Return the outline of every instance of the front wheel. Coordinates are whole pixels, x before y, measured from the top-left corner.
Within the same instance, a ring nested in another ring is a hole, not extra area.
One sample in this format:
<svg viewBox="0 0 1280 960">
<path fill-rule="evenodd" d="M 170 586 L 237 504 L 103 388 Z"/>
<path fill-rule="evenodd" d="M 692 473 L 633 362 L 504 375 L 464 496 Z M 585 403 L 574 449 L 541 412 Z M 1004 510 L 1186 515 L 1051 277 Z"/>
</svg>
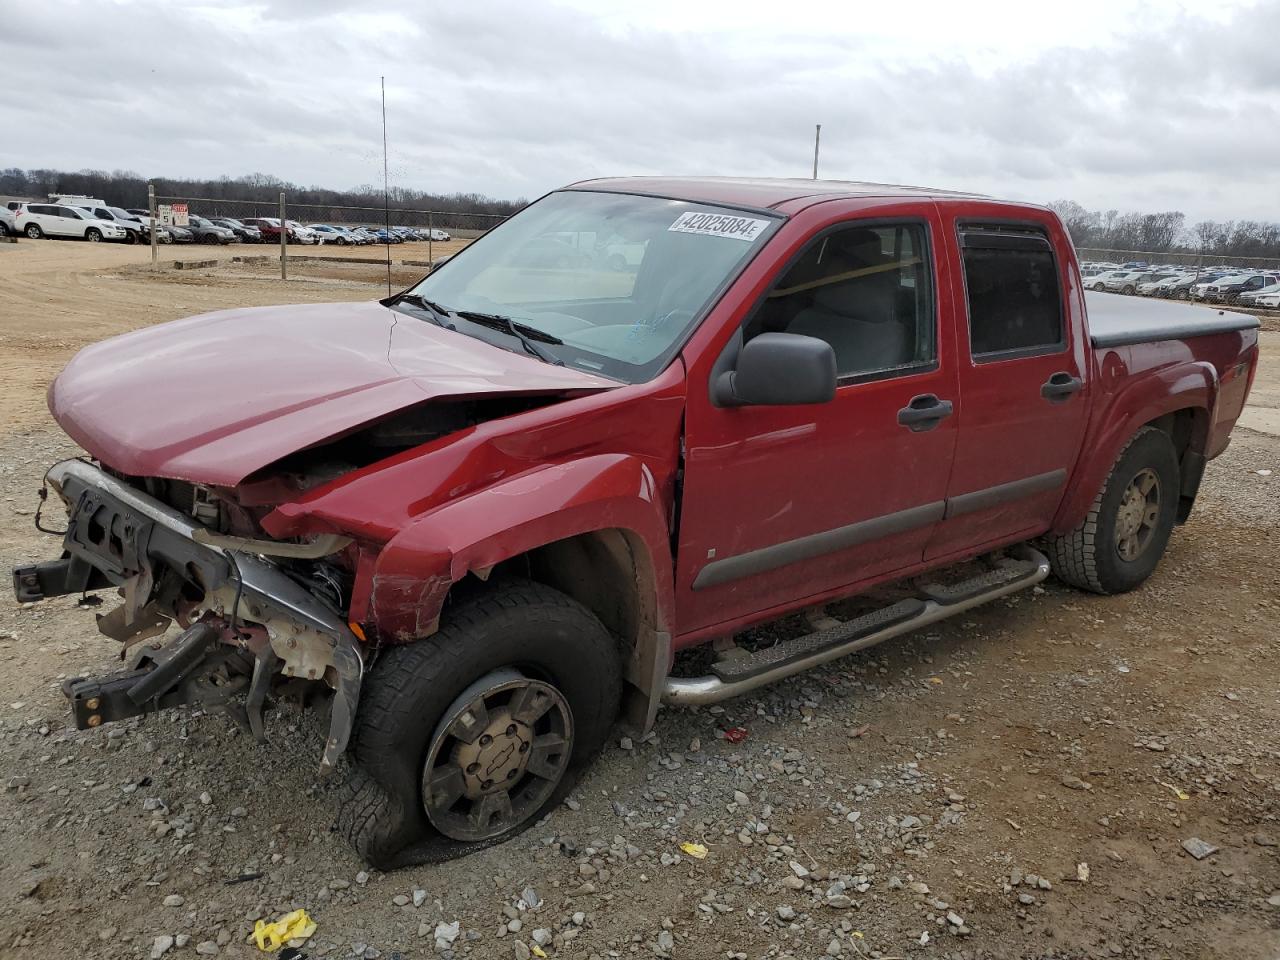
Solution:
<svg viewBox="0 0 1280 960">
<path fill-rule="evenodd" d="M 340 802 L 338 826 L 369 864 L 381 868 L 451 859 L 512 837 L 534 823 L 569 792 L 579 771 L 603 745 L 619 709 L 622 674 L 616 641 L 592 613 L 559 591 L 532 582 L 514 581 L 459 604 L 434 636 L 384 651 L 366 679 L 352 740 L 353 770 Z"/>
<path fill-rule="evenodd" d="M 1068 534 L 1047 539 L 1053 574 L 1068 584 L 1100 594 L 1122 593 L 1136 588 L 1153 573 L 1165 550 L 1175 522 L 1180 490 L 1180 471 L 1176 452 L 1167 433 L 1147 426 L 1139 431 L 1120 455 L 1084 521 Z"/>
<path fill-rule="evenodd" d="M 1104 292 L 1105 288 L 1104 284 L 1099 282 L 1099 283 L 1094 284 L 1092 289 L 1096 292 Z"/>
<path fill-rule="evenodd" d="M 100 242 L 102 239 L 102 234 L 97 228 L 89 228 L 85 234 L 85 239 L 91 242 Z"/>
</svg>

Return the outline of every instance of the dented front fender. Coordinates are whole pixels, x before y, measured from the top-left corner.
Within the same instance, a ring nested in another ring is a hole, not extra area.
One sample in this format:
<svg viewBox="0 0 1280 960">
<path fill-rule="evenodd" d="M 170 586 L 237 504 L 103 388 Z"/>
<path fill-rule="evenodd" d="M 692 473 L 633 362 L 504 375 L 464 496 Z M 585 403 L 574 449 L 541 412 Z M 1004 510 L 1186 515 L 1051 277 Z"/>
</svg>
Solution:
<svg viewBox="0 0 1280 960">
<path fill-rule="evenodd" d="M 613 453 L 590 456 L 565 463 L 543 465 L 465 497 L 448 502 L 417 519 L 391 539 L 379 553 L 373 572 L 369 610 L 382 638 L 403 642 L 434 633 L 448 589 L 472 571 L 485 576 L 493 566 L 546 544 L 594 531 L 618 529 L 633 533 L 646 548 L 656 578 L 658 619 L 667 622 L 673 603 L 666 500 L 653 473 L 642 459 L 628 454 Z"/>
</svg>

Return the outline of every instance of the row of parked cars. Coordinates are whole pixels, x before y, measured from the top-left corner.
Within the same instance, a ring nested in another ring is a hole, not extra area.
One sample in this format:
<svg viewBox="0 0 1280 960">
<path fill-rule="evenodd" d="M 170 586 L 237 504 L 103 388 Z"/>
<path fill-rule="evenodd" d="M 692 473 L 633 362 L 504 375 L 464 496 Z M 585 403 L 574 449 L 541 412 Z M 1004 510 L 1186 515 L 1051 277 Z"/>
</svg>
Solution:
<svg viewBox="0 0 1280 960">
<path fill-rule="evenodd" d="M 339 245 L 394 244 L 431 240 L 439 242 L 452 239 L 446 230 L 403 227 L 349 226 L 318 223 L 307 226 L 287 218 L 281 226 L 280 218 L 237 218 L 188 214 L 188 224 L 181 226 L 154 222 L 148 210 L 116 207 L 90 197 L 56 195 L 46 203 L 10 201 L 0 213 L 0 233 L 28 236 L 33 239 L 56 237 L 84 239 L 92 242 L 113 241 L 129 243 L 150 242 L 152 228 L 160 243 L 279 243 L 282 230 L 288 243 L 311 244 L 335 243 Z"/>
<path fill-rule="evenodd" d="M 1280 307 L 1280 270 L 1261 270 L 1226 266 L 1193 268 L 1174 265 L 1152 265 L 1141 263 L 1118 264 L 1086 261 L 1082 265 L 1082 276 L 1087 289 L 1117 293 L 1270 308 Z"/>
</svg>

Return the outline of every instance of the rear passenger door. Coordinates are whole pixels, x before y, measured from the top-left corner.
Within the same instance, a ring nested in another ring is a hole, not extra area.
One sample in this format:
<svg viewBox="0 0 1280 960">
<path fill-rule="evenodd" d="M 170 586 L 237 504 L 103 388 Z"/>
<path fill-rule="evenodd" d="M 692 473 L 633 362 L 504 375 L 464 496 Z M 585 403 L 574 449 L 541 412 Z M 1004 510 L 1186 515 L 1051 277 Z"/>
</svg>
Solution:
<svg viewBox="0 0 1280 960">
<path fill-rule="evenodd" d="M 955 278 L 957 303 L 961 304 L 958 345 L 962 355 L 959 372 L 960 408 L 958 446 L 948 487 L 946 513 L 925 553 L 928 560 L 956 556 L 1035 536 L 1047 530 L 1065 491 L 1065 483 L 1078 456 L 1086 423 L 1088 383 L 1087 354 L 1082 339 L 1083 297 L 1068 240 L 1053 215 L 1008 221 L 1006 207 L 971 203 L 949 218 L 947 241 L 962 268 Z"/>
</svg>

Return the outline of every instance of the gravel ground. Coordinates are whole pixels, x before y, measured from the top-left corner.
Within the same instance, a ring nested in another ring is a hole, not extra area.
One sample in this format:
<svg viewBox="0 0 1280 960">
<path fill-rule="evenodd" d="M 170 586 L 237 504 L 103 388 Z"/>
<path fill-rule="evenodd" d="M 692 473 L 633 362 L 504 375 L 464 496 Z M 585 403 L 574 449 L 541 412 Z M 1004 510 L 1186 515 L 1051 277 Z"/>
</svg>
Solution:
<svg viewBox="0 0 1280 960">
<path fill-rule="evenodd" d="M 306 907 L 319 927 L 303 949 L 310 957 L 635 957 L 716 958 L 1276 957 L 1280 952 L 1280 663 L 1275 646 L 1280 439 L 1244 430 L 1210 469 L 1200 504 L 1149 585 L 1125 597 L 1097 598 L 1048 584 L 714 709 L 663 711 L 655 733 L 639 743 L 618 734 L 566 804 L 518 839 L 456 862 L 383 874 L 367 871 L 331 828 L 333 782 L 317 778 L 320 718 L 285 711 L 271 715 L 268 745 L 256 745 L 220 714 L 182 711 L 84 733 L 70 729 L 58 685 L 64 677 L 113 668 L 116 645 L 95 633 L 92 611 L 64 598 L 27 608 L 0 603 L 0 957 L 168 958 L 258 956 L 250 941 L 254 921 Z M 42 417 L 34 415 L 0 433 L 0 564 L 53 555 L 57 541 L 33 530 L 34 493 L 45 465 L 76 450 Z M 230 281 L 237 299 L 288 300 L 275 287 Z M 111 272 L 96 278 L 107 293 L 162 284 Z M 201 300 L 218 298 L 216 276 L 199 286 Z M 49 347 L 40 362 L 51 367 L 66 357 Z M 377 295 L 344 285 L 343 298 Z M 0 306 L 0 339 L 12 316 Z"/>
</svg>

